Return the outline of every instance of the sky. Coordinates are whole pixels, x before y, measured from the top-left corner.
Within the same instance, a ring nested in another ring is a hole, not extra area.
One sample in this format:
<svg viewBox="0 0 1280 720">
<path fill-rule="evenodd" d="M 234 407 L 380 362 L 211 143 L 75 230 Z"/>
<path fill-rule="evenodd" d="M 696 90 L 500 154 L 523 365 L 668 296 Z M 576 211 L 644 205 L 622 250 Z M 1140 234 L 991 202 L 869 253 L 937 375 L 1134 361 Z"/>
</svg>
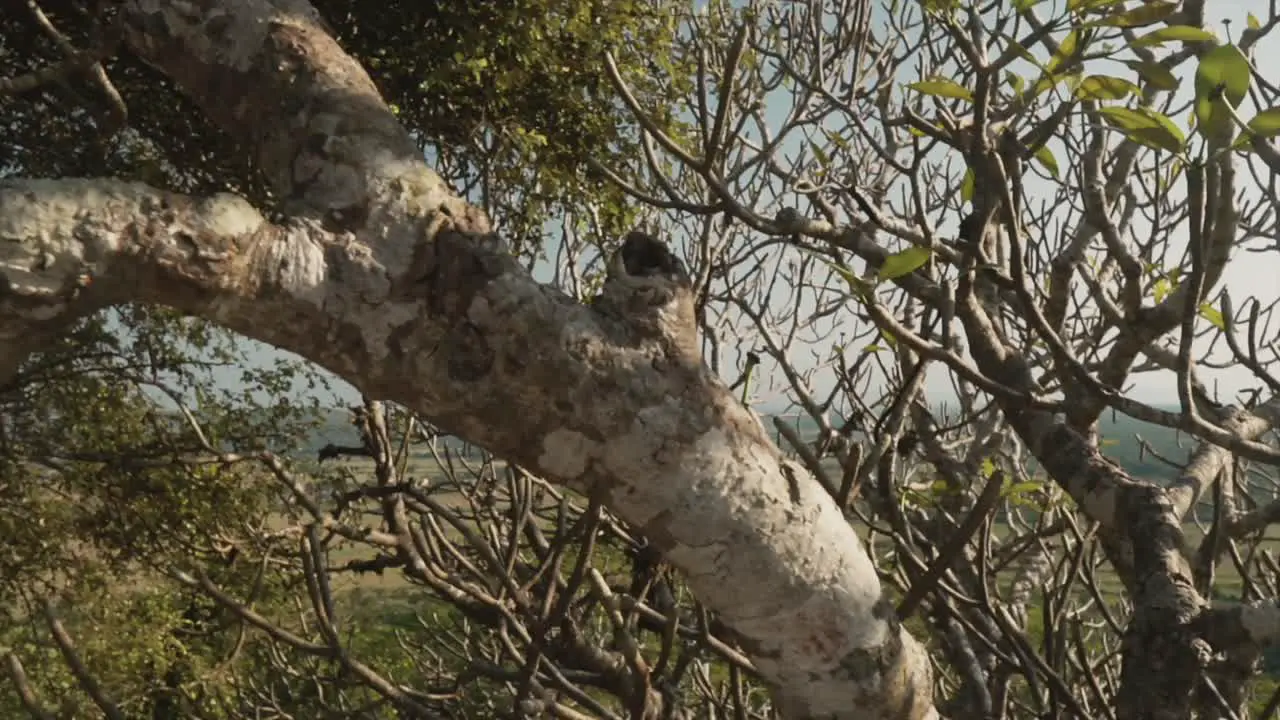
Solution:
<svg viewBox="0 0 1280 720">
<path fill-rule="evenodd" d="M 1255 240 L 1246 244 L 1251 248 L 1273 248 L 1263 252 L 1237 251 L 1235 260 L 1228 267 L 1221 286 L 1229 289 L 1238 308 L 1245 297 L 1257 297 L 1265 304 L 1280 296 L 1280 239 Z M 1268 2 L 1263 0 L 1209 3 L 1208 17 L 1212 22 L 1211 28 L 1221 37 L 1238 37 L 1245 27 L 1248 12 L 1265 20 L 1268 16 Z M 1172 373 L 1152 373 L 1136 376 L 1128 395 L 1142 401 L 1158 403 L 1177 401 Z M 1218 389 L 1220 399 L 1229 400 L 1240 390 L 1257 384 L 1246 370 L 1235 368 L 1220 371 L 1202 370 L 1202 376 L 1210 386 Z M 1255 65 L 1267 79 L 1280 84 L 1280 28 L 1254 50 Z M 925 392 L 933 401 L 944 401 L 954 396 L 944 373 L 935 372 L 928 379 Z M 321 394 L 320 402 L 349 403 L 358 400 L 358 394 L 343 381 L 333 378 L 335 395 Z M 288 354 L 246 339 L 251 357 L 256 362 L 268 363 Z M 1132 71 L 1113 63 L 1113 68 L 1091 65 L 1090 72 L 1110 72 L 1123 77 L 1133 77 Z M 1033 201 L 1037 194 L 1049 192 L 1052 188 L 1042 181 L 1031 180 L 1026 189 Z M 783 401 L 778 395 L 757 398 L 759 409 L 775 409 Z M 234 385 L 239 382 L 239 369 L 229 369 L 220 375 L 220 381 Z M 535 268 L 535 276 L 542 281 L 550 278 L 550 268 Z M 808 352 L 797 352 L 791 360 L 803 368 Z M 1182 76 L 1194 71 L 1194 63 L 1187 63 Z M 780 124 L 781 109 L 772 113 Z M 911 82 L 914 78 L 899 78 L 899 82 Z M 1051 7 L 1057 3 L 1044 3 L 1041 8 Z M 1042 10 L 1041 16 L 1049 16 L 1050 10 Z M 873 18 L 873 22 L 883 22 L 883 17 Z M 1242 178 L 1244 186 L 1252 182 Z"/>
<path fill-rule="evenodd" d="M 1242 249 L 1236 251 L 1224 274 L 1220 287 L 1228 290 L 1238 311 L 1247 297 L 1258 298 L 1264 306 L 1280 297 L 1280 238 L 1255 238 L 1243 243 Z M 1206 26 L 1221 38 L 1238 38 L 1247 26 L 1247 20 L 1250 13 L 1264 22 L 1269 16 L 1269 0 L 1229 0 L 1206 3 Z M 1161 372 L 1136 375 L 1129 396 L 1148 402 L 1176 402 L 1177 393 L 1174 373 Z M 1221 370 L 1201 369 L 1202 377 L 1212 390 L 1216 385 L 1220 399 L 1228 400 L 1242 390 L 1259 384 L 1249 371 L 1238 367 Z M 1254 47 L 1254 66 L 1270 83 L 1280 83 L 1280 27 Z M 1177 73 L 1184 89 L 1177 97 L 1190 96 L 1195 63 L 1187 62 Z M 1090 67 L 1091 72 L 1110 72 L 1123 77 L 1133 77 L 1132 70 L 1113 62 L 1110 69 L 1101 63 Z M 1239 163 L 1240 184 L 1250 196 L 1257 196 L 1257 184 L 1249 177 L 1243 163 Z M 1247 99 L 1240 108 L 1246 120 L 1255 111 Z M 1042 183 L 1029 183 L 1028 192 L 1034 196 Z M 1213 354 L 1215 358 L 1222 358 L 1227 350 Z M 1273 328 L 1272 338 L 1280 328 Z"/>
</svg>

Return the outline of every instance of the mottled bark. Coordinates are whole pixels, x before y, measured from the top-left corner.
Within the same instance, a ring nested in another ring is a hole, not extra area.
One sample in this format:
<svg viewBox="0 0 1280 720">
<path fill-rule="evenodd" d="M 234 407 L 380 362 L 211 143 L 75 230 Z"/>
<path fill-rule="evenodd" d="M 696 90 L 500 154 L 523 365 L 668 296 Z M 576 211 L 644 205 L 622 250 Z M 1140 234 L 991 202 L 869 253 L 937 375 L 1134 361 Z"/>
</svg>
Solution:
<svg viewBox="0 0 1280 720">
<path fill-rule="evenodd" d="M 933 716 L 929 662 L 919 645 L 901 629 L 862 545 L 836 505 L 811 478 L 785 462 L 758 421 L 704 368 L 689 342 L 693 330 L 687 282 L 666 263 L 659 244 L 617 259 L 600 305 L 587 307 L 530 280 L 479 212 L 458 199 L 428 167 L 361 67 L 330 38 L 310 5 L 292 0 L 203 0 L 187 3 L 135 0 L 120 5 L 127 47 L 176 83 L 213 121 L 247 147 L 283 202 L 288 218 L 276 225 L 237 197 L 192 198 L 111 180 L 13 180 L 0 183 L 0 371 L 10 370 L 48 334 L 102 306 L 141 300 L 180 308 L 322 364 L 370 396 L 400 402 L 464 438 L 582 492 L 598 493 L 615 512 L 642 529 L 688 577 L 692 590 L 732 628 L 789 717 L 913 719 Z"/>
</svg>

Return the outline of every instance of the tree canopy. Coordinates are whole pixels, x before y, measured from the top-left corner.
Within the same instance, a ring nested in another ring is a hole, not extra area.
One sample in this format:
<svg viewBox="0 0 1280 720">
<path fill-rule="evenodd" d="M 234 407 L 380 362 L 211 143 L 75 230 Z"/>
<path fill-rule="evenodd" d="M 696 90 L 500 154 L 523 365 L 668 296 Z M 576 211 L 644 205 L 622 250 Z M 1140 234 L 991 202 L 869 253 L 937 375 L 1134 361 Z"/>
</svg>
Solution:
<svg viewBox="0 0 1280 720">
<path fill-rule="evenodd" d="M 127 1 L 105 6 L 71 2 L 2 9 L 0 47 L 22 74 L 4 80 L 5 178 L 0 184 L 1 525 L 16 539 L 2 559 L 11 705 L 39 718 L 91 704 L 109 716 L 434 716 L 905 718 L 978 717 L 1234 718 L 1275 713 L 1276 567 L 1267 532 L 1277 514 L 1275 333 L 1266 283 L 1230 282 L 1233 270 L 1273 255 L 1279 93 L 1260 55 L 1280 16 L 1257 11 L 1220 27 L 1198 2 L 934 2 L 370 4 L 263 0 L 179 3 Z M 353 432 L 304 459 L 295 450 L 310 410 L 278 399 L 302 368 L 288 363 L 244 375 L 273 399 L 214 392 L 204 368 L 244 363 L 241 336 L 283 349 L 352 383 L 366 398 L 349 412 Z M 1107 413 L 1178 431 L 1186 449 L 1142 445 L 1174 478 L 1134 477 L 1099 428 Z M 794 412 L 764 422 L 751 405 L 779 394 Z M 1170 389 L 1170 403 L 1150 403 L 1132 388 L 1153 377 Z"/>
</svg>

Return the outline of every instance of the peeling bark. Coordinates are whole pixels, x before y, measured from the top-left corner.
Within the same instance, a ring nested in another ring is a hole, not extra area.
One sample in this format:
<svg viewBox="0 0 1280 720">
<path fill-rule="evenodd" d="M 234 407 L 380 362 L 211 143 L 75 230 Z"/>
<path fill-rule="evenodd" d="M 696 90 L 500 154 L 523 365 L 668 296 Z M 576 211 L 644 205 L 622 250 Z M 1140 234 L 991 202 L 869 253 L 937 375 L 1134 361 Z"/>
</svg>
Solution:
<svg viewBox="0 0 1280 720">
<path fill-rule="evenodd" d="M 599 306 L 584 307 L 556 290 L 538 285 L 518 266 L 480 212 L 460 201 L 428 167 L 359 64 L 342 52 L 307 3 L 293 0 L 199 0 L 187 3 L 135 0 L 119 7 L 129 48 L 180 86 L 210 118 L 247 147 L 283 201 L 289 219 L 275 225 L 239 197 L 192 198 L 111 180 L 16 180 L 0 183 L 0 371 L 15 366 L 40 338 L 101 307 L 137 300 L 177 307 L 317 362 L 368 394 L 410 407 L 442 427 L 564 485 L 603 497 L 612 510 L 642 529 L 688 577 L 691 588 L 735 633 L 789 717 L 906 719 L 933 717 L 929 659 L 899 624 L 859 539 L 831 498 L 806 474 L 789 466 L 759 423 L 702 364 L 697 355 L 688 282 L 662 261 L 661 244 L 635 245 L 617 259 Z"/>
</svg>

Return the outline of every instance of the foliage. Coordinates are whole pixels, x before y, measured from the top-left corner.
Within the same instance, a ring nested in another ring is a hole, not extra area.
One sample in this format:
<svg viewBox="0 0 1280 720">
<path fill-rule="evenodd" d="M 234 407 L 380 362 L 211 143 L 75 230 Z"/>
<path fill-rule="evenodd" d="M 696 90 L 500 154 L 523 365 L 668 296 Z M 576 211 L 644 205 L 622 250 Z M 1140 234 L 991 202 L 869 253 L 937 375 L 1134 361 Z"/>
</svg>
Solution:
<svg viewBox="0 0 1280 720">
<path fill-rule="evenodd" d="M 158 308 L 129 306 L 94 317 L 27 362 L 15 383 L 0 390 L 0 529 L 8 540 L 0 559 L 0 602 L 9 618 L 0 625 L 0 644 L 23 662 L 34 695 L 76 714 L 88 713 L 89 699 L 51 641 L 44 603 L 77 641 L 76 652 L 88 671 L 129 715 L 235 717 L 272 703 L 307 717 L 387 711 L 365 682 L 324 656 L 292 658 L 198 590 L 173 584 L 173 572 L 205 573 L 272 622 L 305 634 L 289 604 L 307 586 L 289 521 L 292 491 L 260 459 L 262 452 L 290 454 L 315 420 L 315 406 L 287 399 L 298 391 L 315 403 L 318 377 L 292 360 L 262 368 L 258 354 L 215 325 Z M 689 68 L 652 49 L 672 43 L 676 29 L 670 3 L 547 1 L 502 4 L 317 2 L 343 46 L 370 68 L 397 114 L 448 180 L 487 210 L 525 261 L 540 257 L 551 218 L 575 218 L 568 228 L 586 249 L 620 233 L 639 217 L 633 203 L 591 167 L 592 158 L 638 151 L 636 125 L 597 59 L 609 49 L 642 100 L 657 97 L 672 84 L 687 88 Z M 19 98 L 0 98 L 5 140 L 0 145 L 0 172 L 12 175 L 121 177 L 187 193 L 236 192 L 269 209 L 281 210 L 253 161 L 166 80 L 125 51 L 105 61 L 107 83 L 91 72 L 72 73 Z M 62 41 L 92 49 L 109 33 L 110 10 L 80 1 L 51 0 L 33 6 L 0 5 L 0 52 L 12 74 L 57 65 L 63 58 Z M 377 598 L 353 607 L 354 651 L 378 669 L 403 674 L 420 668 L 387 631 L 416 623 L 417 604 L 397 623 L 385 624 L 392 604 Z M 0 692 L 5 717 L 22 714 L 14 686 Z M 489 703 L 476 688 L 468 688 L 470 702 Z M 669 113 L 663 126 L 679 130 Z"/>
<path fill-rule="evenodd" d="M 532 254 L 541 249 L 548 219 L 591 209 L 592 222 L 584 226 L 596 237 L 614 237 L 631 224 L 635 214 L 618 191 L 589 169 L 588 158 L 636 151 L 635 122 L 618 101 L 600 62 L 582 62 L 613 50 L 624 75 L 638 81 L 642 98 L 655 95 L 671 84 L 687 83 L 689 69 L 646 49 L 666 47 L 674 38 L 673 6 L 664 1 L 592 3 L 581 0 L 528 0 L 512 3 L 389 2 L 375 4 L 330 0 L 316 4 L 343 46 L 372 71 L 388 101 L 446 178 L 490 213 L 519 250 L 527 244 Z M 205 193 L 222 190 L 240 193 L 266 208 L 277 206 L 251 160 L 237 150 L 237 140 L 214 129 L 200 111 L 155 73 L 122 52 L 105 65 L 123 107 L 113 111 L 104 90 L 83 74 L 50 86 L 5 109 L 6 143 L 0 147 L 0 168 L 38 176 L 109 175 L 140 180 L 184 192 Z M 60 53 L 20 4 L 0 7 L 0 35 L 9 65 L 19 71 L 56 63 Z M 106 30 L 95 26 L 90 2 L 54 0 L 41 4 L 58 31 L 80 46 L 91 46 Z M 107 138 L 119 113 L 126 108 L 128 126 Z"/>
<path fill-rule="evenodd" d="M 580 0 L 524 0 L 506 3 L 396 2 L 377 5 L 334 0 L 316 4 L 346 49 L 366 65 L 401 118 L 437 160 L 437 167 L 457 168 L 457 179 L 496 216 L 517 248 L 529 241 L 537 249 L 549 218 L 584 208 L 586 199 L 602 215 L 594 233 L 607 237 L 618 237 L 633 219 L 622 194 L 591 169 L 587 160 L 617 153 L 637 152 L 635 120 L 623 110 L 599 60 L 606 51 L 616 52 L 626 77 L 640 81 L 643 96 L 657 95 L 666 84 L 687 82 L 688 68 L 673 63 L 662 49 L 674 42 L 676 5 L 668 2 L 584 2 Z"/>
</svg>

